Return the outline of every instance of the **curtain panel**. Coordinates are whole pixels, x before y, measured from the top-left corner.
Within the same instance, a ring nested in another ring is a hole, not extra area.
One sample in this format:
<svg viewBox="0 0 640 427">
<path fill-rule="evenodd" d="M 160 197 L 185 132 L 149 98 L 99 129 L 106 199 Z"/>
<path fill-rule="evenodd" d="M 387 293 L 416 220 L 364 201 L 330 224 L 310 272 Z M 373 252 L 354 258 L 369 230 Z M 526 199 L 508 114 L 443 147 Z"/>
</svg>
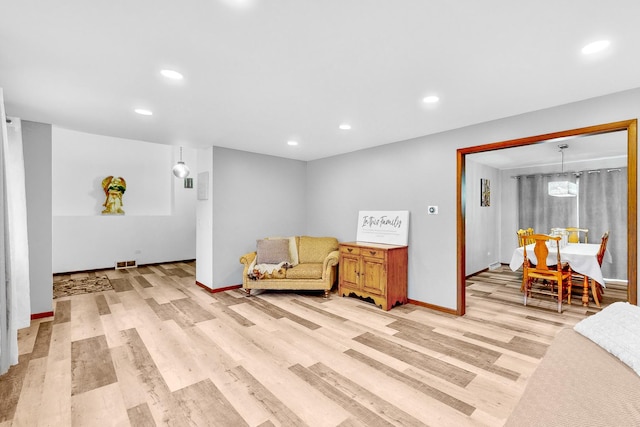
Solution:
<svg viewBox="0 0 640 427">
<path fill-rule="evenodd" d="M 599 243 L 604 232 L 609 232 L 608 251 L 612 254 L 613 263 L 602 263 L 603 276 L 608 279 L 627 280 L 627 167 L 623 168 L 594 170 L 575 173 L 544 175 L 526 175 L 515 177 L 518 181 L 518 228 L 533 228 L 536 233 L 549 234 L 552 228 L 579 227 L 589 229 L 589 243 Z M 548 195 L 548 182 L 565 179 L 578 184 L 578 197 L 554 197 Z"/>
<path fill-rule="evenodd" d="M 612 263 L 603 262 L 602 269 L 605 278 L 627 280 L 627 167 L 621 168 L 593 170 L 582 173 L 579 183 L 579 195 L 578 200 L 581 226 L 589 229 L 589 243 L 599 243 L 603 234 L 608 231 L 609 237 L 607 249 L 612 255 Z"/>
<path fill-rule="evenodd" d="M 10 366 L 18 363 L 18 346 L 17 333 L 19 329 L 29 326 L 31 313 L 30 304 L 29 252 L 27 230 L 26 195 L 24 160 L 20 119 L 13 119 L 8 127 L 0 88 L 0 100 L 1 142 L 0 157 L 1 177 L 0 206 L 2 210 L 2 220 L 3 238 L 0 244 L 0 253 L 2 260 L 0 267 L 0 324 L 0 374 L 7 372 Z"/>
<path fill-rule="evenodd" d="M 575 197 L 553 197 L 548 195 L 548 184 L 553 181 L 564 180 L 576 183 L 576 174 L 564 174 L 528 175 L 517 177 L 518 181 L 518 227 L 523 229 L 533 228 L 536 233 L 549 234 L 552 228 L 570 226 L 576 222 L 578 208 Z"/>
</svg>

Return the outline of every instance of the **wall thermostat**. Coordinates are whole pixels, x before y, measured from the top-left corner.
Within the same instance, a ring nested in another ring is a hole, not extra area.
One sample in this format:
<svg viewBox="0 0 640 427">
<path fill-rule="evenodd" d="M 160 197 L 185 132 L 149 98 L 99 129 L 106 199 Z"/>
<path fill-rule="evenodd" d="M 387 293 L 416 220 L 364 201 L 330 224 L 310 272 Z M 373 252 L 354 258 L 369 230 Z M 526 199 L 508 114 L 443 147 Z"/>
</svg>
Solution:
<svg viewBox="0 0 640 427">
<path fill-rule="evenodd" d="M 429 206 L 428 209 L 428 214 L 433 215 L 438 214 L 438 207 L 436 206 Z"/>
</svg>

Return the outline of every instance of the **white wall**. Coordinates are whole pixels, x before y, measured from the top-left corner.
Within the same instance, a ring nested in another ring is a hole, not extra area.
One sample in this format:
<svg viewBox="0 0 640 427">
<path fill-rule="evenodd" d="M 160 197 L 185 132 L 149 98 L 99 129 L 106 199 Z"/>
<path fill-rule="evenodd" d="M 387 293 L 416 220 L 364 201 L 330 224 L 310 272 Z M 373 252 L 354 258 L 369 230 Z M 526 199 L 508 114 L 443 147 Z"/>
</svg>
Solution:
<svg viewBox="0 0 640 427">
<path fill-rule="evenodd" d="M 417 139 L 310 162 L 308 166 L 309 197 L 308 206 L 310 232 L 336 236 L 341 241 L 355 240 L 358 210 L 410 210 L 409 240 L 408 298 L 445 307 L 455 307 L 456 260 L 456 162 L 455 147 L 463 142 L 453 132 L 430 138 Z M 431 205 L 439 206 L 439 215 L 427 215 L 427 208 Z"/>
<path fill-rule="evenodd" d="M 198 244 L 198 267 L 196 280 L 213 290 L 242 283 L 242 265 L 239 261 L 240 256 L 256 249 L 256 240 L 270 236 L 287 236 L 304 234 L 306 227 L 306 212 L 307 186 L 305 162 L 223 148 L 214 147 L 212 151 L 206 150 L 205 155 L 212 154 L 210 174 L 211 178 L 211 198 L 207 201 L 198 201 L 198 222 L 204 231 L 211 217 L 211 234 L 202 236 L 203 245 Z M 199 162 L 199 167 L 208 168 L 209 160 Z M 210 238 L 211 253 L 206 246 Z"/>
<path fill-rule="evenodd" d="M 195 259 L 195 209 L 196 189 L 183 189 L 183 180 L 172 177 L 171 169 L 179 157 L 179 148 L 158 144 L 78 132 L 54 126 L 52 134 L 52 178 L 51 182 L 53 223 L 53 273 L 113 267 L 116 261 L 134 260 L 142 264 L 191 259 Z M 128 185 L 123 200 L 124 215 L 101 215 L 105 198 L 101 183 L 104 178 L 111 175 L 123 177 Z M 196 165 L 196 150 L 184 149 L 183 158 L 187 165 Z"/>
<path fill-rule="evenodd" d="M 197 220 L 196 225 L 196 280 L 200 283 L 213 289 L 213 207 L 212 188 L 213 166 L 213 147 L 198 150 L 197 168 L 194 178 L 197 194 L 200 193 L 196 205 L 196 216 Z"/>
<path fill-rule="evenodd" d="M 309 194 L 308 207 L 308 231 L 334 235 L 341 240 L 354 240 L 356 231 L 355 223 L 358 210 L 409 210 L 411 214 L 409 236 L 409 273 L 408 298 L 455 310 L 457 290 L 456 205 L 456 149 L 634 118 L 640 117 L 640 89 L 633 90 L 485 123 L 348 154 L 309 162 L 308 169 Z M 426 215 L 427 205 L 439 205 L 440 215 Z"/>
<path fill-rule="evenodd" d="M 466 237 L 466 276 L 470 275 L 488 268 L 490 263 L 499 262 L 500 254 L 500 240 L 501 192 L 500 170 L 477 163 L 471 160 L 467 160 L 465 181 L 466 189 L 466 219 L 465 223 Z M 491 188 L 490 207 L 480 207 L 480 200 L 481 196 L 480 185 L 480 179 L 489 179 Z"/>
</svg>

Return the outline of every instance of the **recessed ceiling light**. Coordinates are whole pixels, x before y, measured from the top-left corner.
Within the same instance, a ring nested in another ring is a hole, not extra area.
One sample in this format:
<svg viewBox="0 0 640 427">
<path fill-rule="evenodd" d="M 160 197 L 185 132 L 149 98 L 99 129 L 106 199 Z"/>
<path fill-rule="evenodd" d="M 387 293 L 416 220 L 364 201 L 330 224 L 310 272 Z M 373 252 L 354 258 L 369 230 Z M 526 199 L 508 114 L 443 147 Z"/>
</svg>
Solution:
<svg viewBox="0 0 640 427">
<path fill-rule="evenodd" d="M 339 125 L 339 129 L 344 130 L 349 130 L 351 129 L 351 125 L 347 123 L 343 123 Z"/>
<path fill-rule="evenodd" d="M 599 40 L 586 45 L 582 49 L 582 53 L 587 55 L 590 54 L 596 53 L 604 50 L 610 45 L 610 41 L 608 40 Z"/>
<path fill-rule="evenodd" d="M 439 97 L 435 95 L 432 95 L 424 97 L 422 101 L 425 103 L 429 104 L 436 103 L 439 101 Z"/>
<path fill-rule="evenodd" d="M 180 73 L 174 70 L 167 69 L 163 69 L 162 71 L 161 69 L 161 74 L 165 77 L 175 80 L 182 80 L 184 76 Z"/>
<path fill-rule="evenodd" d="M 154 113 L 152 111 L 145 109 L 140 108 L 136 108 L 134 111 L 138 114 L 143 115 L 150 116 Z"/>
<path fill-rule="evenodd" d="M 290 146 L 297 146 L 298 144 L 298 142 L 293 140 L 290 140 L 286 143 Z"/>
</svg>

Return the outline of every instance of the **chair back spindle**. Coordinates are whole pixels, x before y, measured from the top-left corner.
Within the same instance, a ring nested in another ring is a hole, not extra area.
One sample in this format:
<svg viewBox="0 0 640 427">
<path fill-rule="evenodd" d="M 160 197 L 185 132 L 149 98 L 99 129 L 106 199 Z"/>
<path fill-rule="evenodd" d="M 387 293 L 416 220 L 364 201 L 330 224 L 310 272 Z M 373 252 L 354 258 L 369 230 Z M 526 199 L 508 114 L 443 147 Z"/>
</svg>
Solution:
<svg viewBox="0 0 640 427">
<path fill-rule="evenodd" d="M 601 241 L 600 247 L 597 254 L 597 260 L 600 266 L 602 266 L 603 259 L 605 254 L 608 242 L 609 235 L 608 231 L 603 234 Z"/>
<path fill-rule="evenodd" d="M 533 228 L 528 228 L 526 229 L 519 229 L 517 232 L 518 239 L 518 243 L 519 247 L 521 247 L 525 245 L 534 243 L 533 239 L 531 239 L 531 237 L 534 233 L 534 232 Z"/>
</svg>

